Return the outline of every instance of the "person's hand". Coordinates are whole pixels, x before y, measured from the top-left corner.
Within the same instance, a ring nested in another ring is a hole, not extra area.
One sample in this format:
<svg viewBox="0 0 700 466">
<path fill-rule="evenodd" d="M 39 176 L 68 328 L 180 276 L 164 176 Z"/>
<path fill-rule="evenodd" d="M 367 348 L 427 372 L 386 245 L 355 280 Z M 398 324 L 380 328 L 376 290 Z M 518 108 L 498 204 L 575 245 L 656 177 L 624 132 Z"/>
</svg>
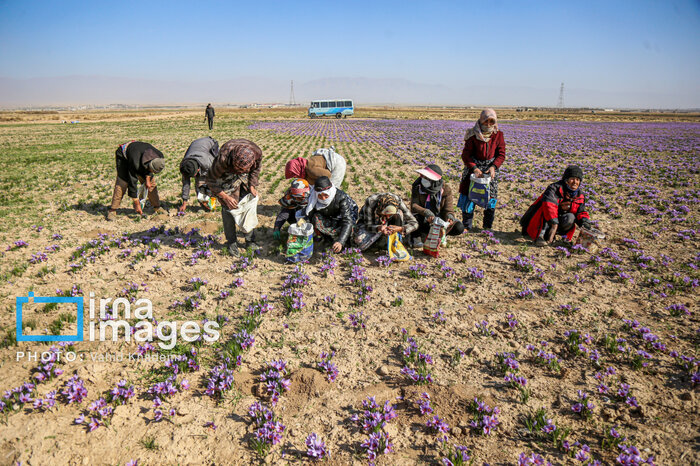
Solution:
<svg viewBox="0 0 700 466">
<path fill-rule="evenodd" d="M 550 227 L 545 238 L 546 243 L 551 243 L 554 241 L 558 228 L 558 224 L 555 224 L 551 226 Z"/>
<path fill-rule="evenodd" d="M 592 228 L 591 222 L 587 219 L 584 219 L 581 226 L 582 228 L 587 230 L 591 230 Z"/>
<path fill-rule="evenodd" d="M 495 178 L 495 168 L 494 166 L 490 166 L 488 170 L 489 175 L 492 179 Z"/>
<path fill-rule="evenodd" d="M 402 233 L 404 229 L 400 226 L 389 226 L 388 228 L 391 234 L 392 233 Z"/>
<path fill-rule="evenodd" d="M 473 171 L 474 176 L 478 178 L 481 177 L 482 177 L 483 173 L 481 170 L 475 167 Z"/>
<path fill-rule="evenodd" d="M 178 210 L 178 212 L 183 213 L 185 212 L 187 206 L 187 202 L 183 200 L 181 205 Z"/>
<path fill-rule="evenodd" d="M 153 191 L 154 190 L 156 186 L 156 182 L 155 181 L 152 177 L 148 176 L 145 179 L 145 184 L 146 188 L 149 193 Z"/>
<path fill-rule="evenodd" d="M 332 251 L 336 253 L 340 253 L 342 250 L 342 244 L 339 242 L 335 242 L 332 246 Z"/>
<path fill-rule="evenodd" d="M 274 230 L 272 235 L 274 240 L 280 240 L 281 238 L 281 231 L 277 230 Z"/>
<path fill-rule="evenodd" d="M 143 215 L 143 213 L 139 199 L 138 200 L 137 198 L 132 201 L 134 209 L 138 215 Z"/>
<path fill-rule="evenodd" d="M 228 210 L 232 210 L 237 208 L 238 206 L 238 201 L 237 201 L 231 196 L 227 194 L 222 192 L 218 196 L 221 202 Z"/>
<path fill-rule="evenodd" d="M 426 217 L 426 222 L 432 224 L 433 220 L 434 222 L 435 216 L 433 215 Z"/>
<path fill-rule="evenodd" d="M 255 197 L 258 197 L 258 192 L 256 187 L 252 186 L 250 186 L 249 190 L 251 194 Z"/>
</svg>

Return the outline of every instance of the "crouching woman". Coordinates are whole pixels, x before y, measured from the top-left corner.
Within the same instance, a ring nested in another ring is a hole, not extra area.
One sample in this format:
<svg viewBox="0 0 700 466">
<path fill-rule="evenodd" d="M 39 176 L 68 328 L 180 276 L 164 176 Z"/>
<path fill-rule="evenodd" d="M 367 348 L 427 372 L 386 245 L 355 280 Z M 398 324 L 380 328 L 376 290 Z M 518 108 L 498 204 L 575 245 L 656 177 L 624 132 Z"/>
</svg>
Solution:
<svg viewBox="0 0 700 466">
<path fill-rule="evenodd" d="M 333 185 L 328 177 L 322 175 L 316 181 L 310 195 L 306 213 L 318 234 L 325 239 L 332 240 L 332 251 L 337 253 L 341 251 L 353 234 L 354 228 L 358 218 L 358 206 L 348 194 Z"/>
<path fill-rule="evenodd" d="M 534 202 L 519 221 L 522 228 L 522 234 L 541 244 L 551 243 L 557 235 L 565 236 L 569 241 L 573 237 L 576 226 L 590 229 L 590 218 L 585 206 L 586 200 L 581 188 L 583 172 L 580 167 L 572 165 L 567 167 L 561 180 L 549 185 L 541 196 Z"/>
</svg>

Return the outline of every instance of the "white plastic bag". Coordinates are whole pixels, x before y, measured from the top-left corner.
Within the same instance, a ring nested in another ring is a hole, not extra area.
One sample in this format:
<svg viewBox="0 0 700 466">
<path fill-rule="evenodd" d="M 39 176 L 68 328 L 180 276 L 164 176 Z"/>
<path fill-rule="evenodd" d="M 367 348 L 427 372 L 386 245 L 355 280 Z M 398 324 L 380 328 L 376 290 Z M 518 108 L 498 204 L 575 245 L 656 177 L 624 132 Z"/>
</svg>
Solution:
<svg viewBox="0 0 700 466">
<path fill-rule="evenodd" d="M 246 196 L 239 200 L 237 209 L 227 211 L 232 215 L 237 227 L 241 229 L 242 233 L 246 234 L 250 232 L 258 225 L 257 208 L 259 197 L 253 197 L 252 194 L 247 194 Z"/>
</svg>

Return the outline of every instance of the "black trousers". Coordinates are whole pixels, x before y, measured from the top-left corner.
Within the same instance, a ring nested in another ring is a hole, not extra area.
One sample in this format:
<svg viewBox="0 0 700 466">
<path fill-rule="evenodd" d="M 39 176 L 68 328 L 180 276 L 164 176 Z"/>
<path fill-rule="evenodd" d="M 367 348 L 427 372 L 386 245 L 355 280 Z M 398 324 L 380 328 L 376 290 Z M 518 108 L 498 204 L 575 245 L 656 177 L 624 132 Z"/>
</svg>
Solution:
<svg viewBox="0 0 700 466">
<path fill-rule="evenodd" d="M 213 118 L 209 118 L 207 119 L 208 123 L 209 130 L 212 130 L 213 128 Z"/>
</svg>

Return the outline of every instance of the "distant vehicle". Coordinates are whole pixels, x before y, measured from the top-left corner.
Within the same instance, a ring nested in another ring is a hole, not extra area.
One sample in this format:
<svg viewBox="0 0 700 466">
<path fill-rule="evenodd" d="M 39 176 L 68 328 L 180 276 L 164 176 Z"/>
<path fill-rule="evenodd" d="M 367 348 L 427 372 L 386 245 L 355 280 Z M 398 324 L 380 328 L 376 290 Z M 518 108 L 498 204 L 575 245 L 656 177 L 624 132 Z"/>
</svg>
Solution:
<svg viewBox="0 0 700 466">
<path fill-rule="evenodd" d="M 312 101 L 308 110 L 308 114 L 309 118 L 313 118 L 325 116 L 335 116 L 335 118 L 345 118 L 349 115 L 354 115 L 354 106 L 352 100 L 344 99 L 337 99 L 335 100 L 318 100 Z"/>
</svg>

